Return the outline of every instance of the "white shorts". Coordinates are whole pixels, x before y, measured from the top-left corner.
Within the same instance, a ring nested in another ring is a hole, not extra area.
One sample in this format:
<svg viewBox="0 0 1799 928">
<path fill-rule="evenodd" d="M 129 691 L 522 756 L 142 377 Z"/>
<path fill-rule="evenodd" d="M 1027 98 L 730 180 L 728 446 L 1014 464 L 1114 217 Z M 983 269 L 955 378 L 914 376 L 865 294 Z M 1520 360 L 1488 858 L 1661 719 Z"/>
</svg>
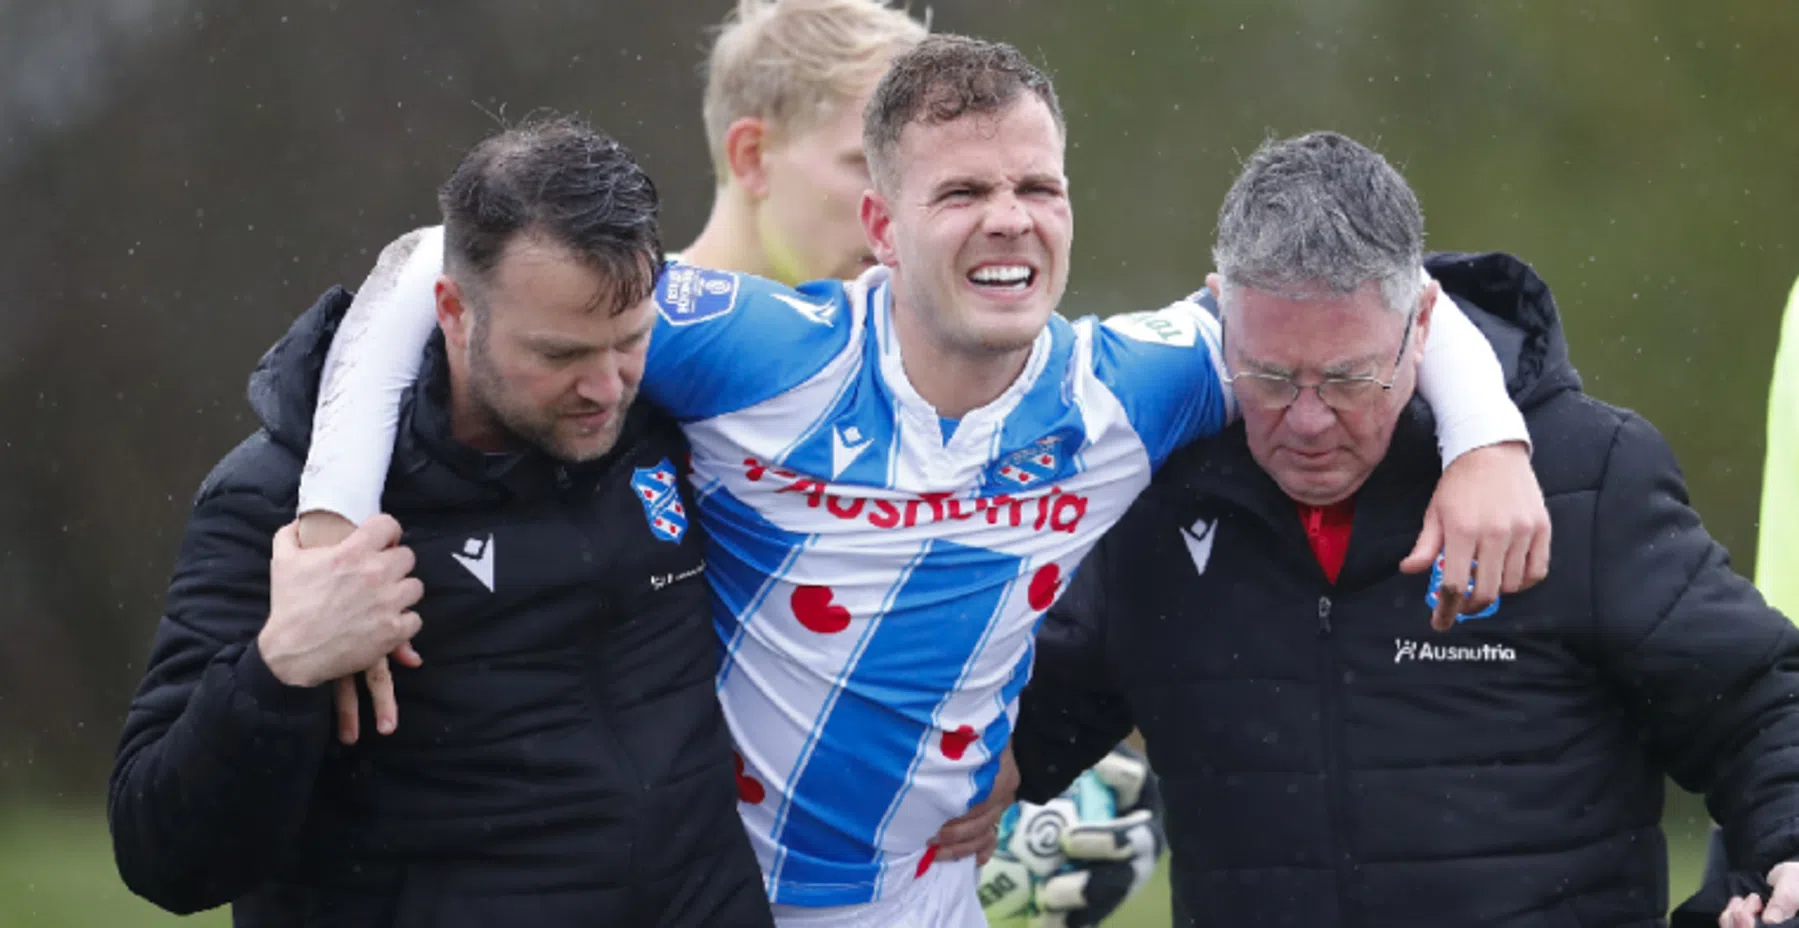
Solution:
<svg viewBox="0 0 1799 928">
<path fill-rule="evenodd" d="M 973 856 L 952 861 L 936 862 L 917 880 L 875 902 L 848 906 L 817 908 L 782 905 L 772 906 L 777 928 L 988 928 L 978 897 L 978 871 Z"/>
</svg>

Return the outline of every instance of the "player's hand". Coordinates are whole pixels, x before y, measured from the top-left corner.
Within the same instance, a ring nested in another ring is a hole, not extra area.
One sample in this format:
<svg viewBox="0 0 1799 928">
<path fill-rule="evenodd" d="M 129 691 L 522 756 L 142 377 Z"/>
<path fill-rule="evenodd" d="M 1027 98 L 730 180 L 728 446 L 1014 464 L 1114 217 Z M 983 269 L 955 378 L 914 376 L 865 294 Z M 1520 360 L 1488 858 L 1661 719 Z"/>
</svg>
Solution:
<svg viewBox="0 0 1799 928">
<path fill-rule="evenodd" d="M 1441 632 L 1454 626 L 1457 615 L 1477 613 L 1492 605 L 1501 593 L 1515 593 L 1535 585 L 1548 575 L 1551 526 L 1543 495 L 1530 464 L 1528 447 L 1520 442 L 1508 442 L 1471 451 L 1457 458 L 1444 472 L 1426 514 L 1423 530 L 1415 547 L 1399 567 L 1408 574 L 1430 571 L 1440 552 L 1443 559 L 1441 584 L 1431 626 Z M 1470 564 L 1477 565 L 1470 584 Z"/>
<path fill-rule="evenodd" d="M 412 550 L 400 545 L 401 527 L 390 517 L 383 515 L 371 519 L 340 542 L 325 548 L 301 549 L 297 524 L 285 525 L 274 537 L 270 568 L 270 614 L 256 641 L 266 664 L 274 677 L 291 686 L 312 687 L 365 666 L 412 638 L 420 626 L 419 616 L 410 610 L 422 596 L 422 584 L 410 575 L 415 562 Z"/>
<path fill-rule="evenodd" d="M 1759 894 L 1752 894 L 1746 897 L 1734 897 L 1719 918 L 1719 928 L 1757 928 L 1755 926 L 1781 924 L 1799 914 L 1799 862 L 1788 861 L 1775 866 L 1766 877 L 1771 889 L 1765 906 Z"/>
<path fill-rule="evenodd" d="M 389 658 L 409 668 L 421 667 L 422 659 L 409 642 L 404 642 L 362 673 L 371 696 L 377 731 L 388 735 L 397 728 L 398 712 Z M 298 540 L 302 548 L 326 547 L 340 542 L 352 534 L 356 527 L 346 518 L 333 512 L 315 511 L 302 514 L 297 521 Z M 334 681 L 334 700 L 339 740 L 345 745 L 353 744 L 359 739 L 360 727 L 359 696 L 354 676 L 341 676 Z"/>
<path fill-rule="evenodd" d="M 939 848 L 938 860 L 952 860 L 974 855 L 978 866 L 986 865 L 996 848 L 998 826 L 1007 808 L 1013 804 L 1021 777 L 1008 744 L 1001 755 L 999 769 L 988 797 L 960 817 L 945 824 L 932 842 Z"/>
<path fill-rule="evenodd" d="M 1065 829 L 1061 838 L 1062 851 L 1075 869 L 1050 877 L 1037 888 L 1035 900 L 1042 928 L 1087 928 L 1101 924 L 1152 877 L 1164 843 L 1159 790 L 1144 756 L 1122 743 L 1091 769 L 1097 778 L 1113 793 L 1117 817 L 1109 820 L 1079 821 Z"/>
</svg>

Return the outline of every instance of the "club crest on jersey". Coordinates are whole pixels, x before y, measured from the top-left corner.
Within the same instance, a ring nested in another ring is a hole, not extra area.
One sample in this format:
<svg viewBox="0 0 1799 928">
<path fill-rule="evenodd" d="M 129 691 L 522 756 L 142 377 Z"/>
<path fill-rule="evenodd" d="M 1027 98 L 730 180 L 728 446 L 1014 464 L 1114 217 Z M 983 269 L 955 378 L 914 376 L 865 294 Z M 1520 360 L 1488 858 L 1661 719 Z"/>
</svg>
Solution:
<svg viewBox="0 0 1799 928">
<path fill-rule="evenodd" d="M 725 272 L 678 264 L 668 267 L 658 287 L 658 310 L 670 325 L 691 325 L 727 314 L 736 308 L 740 282 L 736 276 Z"/>
<path fill-rule="evenodd" d="M 1028 446 L 1005 455 L 989 466 L 986 478 L 988 485 L 1011 490 L 1028 490 L 1040 488 L 1061 476 L 1068 465 L 1070 455 L 1061 435 L 1052 435 L 1037 440 Z"/>
<path fill-rule="evenodd" d="M 643 507 L 651 531 L 659 540 L 672 543 L 681 540 L 687 526 L 687 520 L 679 492 L 677 473 L 665 457 L 656 466 L 648 468 L 634 468 L 632 487 Z"/>
</svg>

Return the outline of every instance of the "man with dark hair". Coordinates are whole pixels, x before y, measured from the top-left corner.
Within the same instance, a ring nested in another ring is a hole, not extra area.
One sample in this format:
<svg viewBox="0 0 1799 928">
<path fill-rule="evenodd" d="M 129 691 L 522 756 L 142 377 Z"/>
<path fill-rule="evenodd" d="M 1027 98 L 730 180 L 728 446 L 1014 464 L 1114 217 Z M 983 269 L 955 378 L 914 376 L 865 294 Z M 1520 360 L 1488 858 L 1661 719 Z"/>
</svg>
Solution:
<svg viewBox="0 0 1799 928">
<path fill-rule="evenodd" d="M 504 131 L 476 147 L 442 188 L 443 242 L 410 241 L 444 251 L 448 269 L 434 284 L 438 336 L 428 342 L 417 387 L 408 396 L 384 505 L 395 517 L 372 518 L 336 546 L 299 549 L 291 522 L 325 352 L 352 299 L 341 287 L 330 290 L 260 363 L 249 392 L 264 427 L 225 458 L 199 491 L 145 678 L 130 708 L 112 780 L 110 812 L 119 871 L 134 892 L 181 914 L 232 902 L 237 926 L 771 926 L 756 860 L 735 811 L 738 795 L 727 730 L 712 688 L 716 666 L 700 534 L 688 517 L 685 444 L 672 422 L 633 402 L 655 313 L 651 297 L 662 263 L 655 189 L 625 148 L 575 123 L 555 120 Z M 346 746 L 332 738 L 329 682 L 347 677 L 408 640 L 429 657 L 396 682 L 412 719 L 390 737 Z M 370 286 L 392 286 L 408 250 L 391 249 Z"/>
<path fill-rule="evenodd" d="M 700 516 L 706 525 L 720 667 L 717 690 L 741 757 L 740 811 L 762 864 L 778 921 L 789 926 L 981 926 L 974 859 L 939 860 L 946 823 L 982 806 L 997 812 L 1017 694 L 1030 674 L 1033 629 L 1075 565 L 1175 447 L 1224 427 L 1234 408 L 1215 361 L 1216 327 L 1202 306 L 1186 300 L 1158 312 L 1071 323 L 1053 312 L 1066 287 L 1072 229 L 1061 119 L 1047 80 L 1005 45 L 937 36 L 900 55 L 873 95 L 878 102 L 873 134 L 898 119 L 897 141 L 872 151 L 874 186 L 861 200 L 862 227 L 880 264 L 854 281 L 817 281 L 798 287 L 676 263 L 664 274 L 643 385 L 646 399 L 674 416 L 691 442 Z M 1487 343 L 1451 307 L 1424 368 L 1439 373 L 1432 398 L 1444 405 L 1445 487 L 1419 538 L 1418 570 L 1444 547 L 1466 577 L 1469 554 L 1477 554 L 1486 593 L 1499 589 L 1507 560 L 1546 568 L 1547 520 L 1527 459 L 1524 430 Z M 364 335 L 347 337 L 333 376 L 370 384 L 357 431 L 314 446 L 320 495 L 301 504 L 309 512 L 332 494 L 365 501 L 379 494 L 392 446 L 395 385 L 409 381 L 418 343 Z M 346 330 L 392 314 L 415 321 L 433 313 L 430 289 L 444 256 L 420 247 L 385 297 L 359 301 Z M 358 522 L 374 509 L 338 510 Z"/>
<path fill-rule="evenodd" d="M 531 446 L 561 461 L 581 463 L 606 455 L 617 441 L 635 393 L 653 314 L 648 306 L 663 259 L 657 220 L 658 194 L 646 173 L 622 169 L 629 157 L 616 142 L 563 121 L 514 129 L 479 145 L 440 189 L 446 275 L 440 283 L 439 320 L 452 315 L 467 346 L 462 391 L 452 379 L 452 402 L 462 398 L 473 427 L 506 438 L 492 443 Z M 561 332 L 536 315 L 549 307 L 574 310 L 582 329 Z"/>
<path fill-rule="evenodd" d="M 1243 422 L 1177 454 L 1093 553 L 1044 624 L 1013 744 L 1025 798 L 1042 801 L 1137 725 L 1161 777 L 1176 899 L 1198 925 L 1662 925 L 1668 902 L 1666 847 L 1660 828 L 1665 777 L 1705 795 L 1743 869 L 1798 888 L 1799 819 L 1799 632 L 1737 575 L 1691 508 L 1669 447 L 1647 421 L 1582 394 L 1547 287 L 1526 265 L 1504 254 L 1423 256 L 1423 218 L 1409 185 L 1381 156 L 1339 134 L 1319 133 L 1265 145 L 1250 161 L 1221 208 L 1210 288 L 1221 310 L 1223 353 Z M 1423 354 L 1443 321 L 1439 285 L 1489 332 L 1528 423 L 1561 557 L 1544 583 L 1431 632 L 1424 628 L 1445 589 L 1399 569 L 1437 482 L 1432 413 L 1414 399 Z"/>
</svg>

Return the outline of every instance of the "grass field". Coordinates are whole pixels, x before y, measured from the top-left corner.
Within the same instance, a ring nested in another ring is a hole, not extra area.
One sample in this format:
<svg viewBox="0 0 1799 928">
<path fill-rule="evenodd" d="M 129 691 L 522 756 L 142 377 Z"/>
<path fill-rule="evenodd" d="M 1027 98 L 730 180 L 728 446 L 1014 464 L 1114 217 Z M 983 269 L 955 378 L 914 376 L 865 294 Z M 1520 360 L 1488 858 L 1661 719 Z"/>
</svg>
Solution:
<svg viewBox="0 0 1799 928">
<path fill-rule="evenodd" d="M 136 898 L 121 883 L 114 868 L 104 818 L 94 811 L 64 811 L 14 804 L 0 809 L 0 926 L 7 928 L 92 928 L 180 926 L 228 926 L 229 918 L 223 909 L 184 919 L 170 916 Z M 1673 898 L 1678 903 L 1696 883 L 1703 858 L 1704 813 L 1687 797 L 1677 797 L 1668 812 Z M 1158 873 L 1156 880 L 1106 924 L 1115 928 L 1166 928 L 1169 923 L 1168 892 L 1164 874 Z"/>
</svg>

